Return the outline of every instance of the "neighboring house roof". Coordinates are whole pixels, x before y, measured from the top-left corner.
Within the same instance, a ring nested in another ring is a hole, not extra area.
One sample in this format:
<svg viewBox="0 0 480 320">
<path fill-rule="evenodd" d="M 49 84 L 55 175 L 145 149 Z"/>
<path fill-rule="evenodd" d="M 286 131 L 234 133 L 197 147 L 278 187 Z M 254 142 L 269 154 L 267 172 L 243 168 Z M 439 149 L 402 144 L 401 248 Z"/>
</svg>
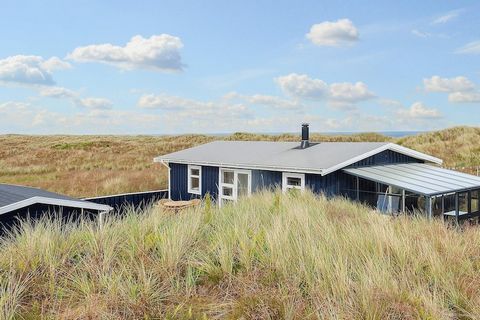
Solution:
<svg viewBox="0 0 480 320">
<path fill-rule="evenodd" d="M 167 162 L 182 163 L 228 167 L 237 167 L 251 169 L 266 169 L 270 170 L 313 173 L 324 175 L 386 150 L 390 150 L 429 162 L 441 164 L 443 160 L 392 143 L 382 142 L 331 142 L 311 143 L 310 147 L 301 150 L 298 142 L 236 141 L 216 141 L 154 158 L 154 162 Z"/>
<path fill-rule="evenodd" d="M 343 171 L 355 176 L 388 185 L 392 185 L 408 191 L 423 195 L 431 196 L 480 188 L 480 177 L 429 165 L 416 163 L 408 163 L 406 164 L 397 164 L 350 168 L 343 169 Z"/>
<path fill-rule="evenodd" d="M 98 204 L 91 202 L 77 199 L 63 195 L 36 188 L 5 184 L 0 184 L 0 214 L 2 214 L 26 207 L 35 204 L 43 204 L 70 207 L 81 208 L 89 210 L 104 211 L 109 211 L 113 209 L 110 206 Z"/>
</svg>

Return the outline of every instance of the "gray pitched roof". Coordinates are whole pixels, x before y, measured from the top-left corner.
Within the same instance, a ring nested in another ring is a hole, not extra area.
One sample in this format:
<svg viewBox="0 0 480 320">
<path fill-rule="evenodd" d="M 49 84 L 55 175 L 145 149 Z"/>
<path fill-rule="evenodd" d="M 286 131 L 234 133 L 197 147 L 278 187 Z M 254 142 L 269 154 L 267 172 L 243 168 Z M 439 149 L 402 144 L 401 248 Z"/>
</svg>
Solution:
<svg viewBox="0 0 480 320">
<path fill-rule="evenodd" d="M 314 143 L 308 148 L 300 150 L 298 142 L 276 142 L 254 141 L 215 141 L 209 143 L 158 157 L 153 160 L 158 161 L 187 163 L 231 167 L 256 168 L 265 168 L 273 170 L 283 170 L 303 172 L 313 172 L 326 174 L 384 150 L 389 149 L 431 162 L 441 163 L 441 160 L 392 143 L 380 142 L 330 142 Z"/>
<path fill-rule="evenodd" d="M 15 204 L 24 202 L 28 205 L 28 200 L 33 199 L 31 203 L 44 203 L 53 204 L 57 203 L 60 205 L 91 209 L 96 210 L 101 210 L 103 211 L 111 209 L 109 206 L 101 205 L 56 193 L 36 188 L 23 186 L 4 184 L 0 184 L 0 214 L 7 211 L 9 207 L 15 208 L 19 207 Z M 22 207 L 22 204 L 18 206 Z"/>
</svg>

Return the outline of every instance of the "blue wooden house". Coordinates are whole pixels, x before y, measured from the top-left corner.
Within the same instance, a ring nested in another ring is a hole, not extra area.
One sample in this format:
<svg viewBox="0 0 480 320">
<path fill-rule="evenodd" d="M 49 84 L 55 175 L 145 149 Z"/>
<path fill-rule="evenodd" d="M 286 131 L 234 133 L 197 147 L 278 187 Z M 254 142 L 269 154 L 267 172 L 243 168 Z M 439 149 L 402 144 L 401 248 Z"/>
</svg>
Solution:
<svg viewBox="0 0 480 320">
<path fill-rule="evenodd" d="M 217 141 L 157 157 L 154 161 L 163 163 L 169 169 L 169 197 L 173 200 L 182 200 L 203 197 L 208 193 L 221 205 L 248 195 L 258 190 L 268 188 L 281 188 L 285 193 L 291 189 L 304 190 L 308 188 L 316 193 L 323 193 L 329 196 L 344 196 L 361 201 L 388 213 L 422 210 L 430 216 L 437 215 L 454 216 L 458 219 L 479 216 L 480 177 L 441 168 L 442 160 L 435 157 L 392 143 L 384 142 L 309 142 L 309 126 L 305 123 L 302 127 L 302 140 L 298 142 L 232 141 Z"/>
</svg>

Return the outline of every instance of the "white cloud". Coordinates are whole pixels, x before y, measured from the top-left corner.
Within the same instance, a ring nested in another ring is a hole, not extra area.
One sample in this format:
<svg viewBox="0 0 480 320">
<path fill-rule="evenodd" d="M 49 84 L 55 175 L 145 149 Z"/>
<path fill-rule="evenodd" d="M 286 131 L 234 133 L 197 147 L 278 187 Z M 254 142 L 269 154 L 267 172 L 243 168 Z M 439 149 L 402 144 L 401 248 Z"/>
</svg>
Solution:
<svg viewBox="0 0 480 320">
<path fill-rule="evenodd" d="M 356 103 L 370 99 L 376 97 L 373 93 L 369 91 L 367 86 L 362 82 L 358 82 L 354 84 L 350 83 L 334 83 L 329 86 L 330 90 L 329 91 L 328 106 L 334 109 L 345 111 L 354 111 L 358 109 Z"/>
<path fill-rule="evenodd" d="M 441 16 L 440 16 L 433 20 L 432 24 L 444 24 L 458 17 L 463 10 L 459 9 L 460 10 L 454 10 L 447 13 Z"/>
<path fill-rule="evenodd" d="M 21 85 L 52 85 L 55 83 L 52 76 L 52 71 L 62 69 L 68 68 L 69 64 L 56 57 L 45 60 L 41 56 L 25 55 L 16 55 L 0 60 L 0 82 Z"/>
<path fill-rule="evenodd" d="M 78 107 L 83 108 L 94 110 L 104 109 L 102 110 L 112 109 L 113 105 L 112 101 L 106 98 L 90 97 L 81 98 L 80 94 L 77 92 L 63 87 L 51 86 L 43 86 L 39 88 L 39 92 L 40 96 L 45 97 L 59 99 L 67 99 L 71 101 L 71 103 Z"/>
<path fill-rule="evenodd" d="M 458 103 L 480 103 L 480 93 L 478 92 L 454 92 L 449 94 L 448 98 L 449 102 Z"/>
<path fill-rule="evenodd" d="M 225 95 L 224 99 L 231 101 L 235 100 L 254 105 L 260 105 L 269 107 L 275 109 L 282 110 L 298 110 L 303 108 L 303 105 L 297 100 L 293 100 L 283 99 L 279 97 L 275 96 L 258 94 L 250 95 L 244 95 L 234 92 L 232 92 Z"/>
<path fill-rule="evenodd" d="M 27 133 L 36 134 L 43 133 L 47 134 L 58 133 L 84 133 L 115 134 L 113 133 L 123 134 L 127 132 L 144 133 L 149 132 L 154 133 L 158 133 L 158 126 L 166 119 L 159 115 L 142 113 L 137 110 L 133 111 L 94 109 L 80 109 L 80 111 L 75 113 L 63 113 L 50 111 L 49 109 L 30 103 L 10 101 L 5 103 L 0 103 L 0 133 Z"/>
<path fill-rule="evenodd" d="M 29 104 L 27 103 L 11 101 L 9 101 L 0 104 L 0 113 L 4 113 L 18 111 L 24 111 L 28 110 L 28 108 Z"/>
<path fill-rule="evenodd" d="M 73 98 L 79 95 L 75 92 L 69 89 L 62 87 L 52 86 L 50 87 L 44 87 L 40 88 L 39 93 L 40 95 L 44 97 L 57 98 Z"/>
<path fill-rule="evenodd" d="M 178 131 L 180 127 L 189 132 L 223 132 L 240 131 L 251 130 L 261 123 L 270 123 L 271 117 L 265 119 L 256 117 L 256 109 L 252 107 L 261 105 L 278 110 L 296 111 L 288 115 L 300 115 L 299 111 L 302 107 L 299 102 L 268 95 L 243 95 L 235 92 L 231 92 L 214 101 L 202 101 L 164 94 L 146 94 L 140 97 L 137 103 L 138 107 L 153 112 L 160 110 L 164 120 L 165 130 Z M 277 126 L 279 124 L 273 124 L 272 128 Z"/>
<path fill-rule="evenodd" d="M 50 128 L 45 125 L 45 119 L 55 115 L 55 113 L 51 112 L 46 109 L 37 107 L 30 103 L 11 101 L 9 101 L 4 103 L 0 104 L 0 132 L 9 132 L 5 130 L 11 127 L 13 133 L 25 132 L 31 130 L 32 133 L 37 133 L 37 131 L 43 127 Z M 57 122 L 52 125 L 55 125 L 60 122 Z"/>
<path fill-rule="evenodd" d="M 349 19 L 342 19 L 332 22 L 328 21 L 317 24 L 315 24 L 311 27 L 310 32 L 305 35 L 313 44 L 320 46 L 337 46 L 350 45 L 359 40 L 359 32 L 353 24 Z"/>
<path fill-rule="evenodd" d="M 344 82 L 346 83 L 334 83 L 330 85 L 330 96 L 329 94 L 330 99 L 338 101 L 352 102 L 357 102 L 367 100 L 376 96 L 373 93 L 369 91 L 367 85 L 362 82 L 356 82 L 355 84 Z"/>
<path fill-rule="evenodd" d="M 175 110 L 193 108 L 199 107 L 203 107 L 208 103 L 204 103 L 180 97 L 163 94 L 158 95 L 150 94 L 145 94 L 140 97 L 137 104 L 139 107 L 149 109 Z"/>
<path fill-rule="evenodd" d="M 228 99 L 222 99 L 218 101 L 201 101 L 163 94 L 158 95 L 148 94 L 140 97 L 137 104 L 140 108 L 154 110 L 161 110 L 165 125 L 174 130 L 178 130 L 177 126 L 181 126 L 185 128 L 192 128 L 191 132 L 198 130 L 209 132 L 217 132 L 239 130 L 244 126 L 247 120 L 254 118 L 254 112 L 246 105 L 242 103 L 233 103 Z"/>
<path fill-rule="evenodd" d="M 460 48 L 455 51 L 456 53 L 465 54 L 480 54 L 480 40 L 476 40 L 466 44 L 466 45 Z"/>
<path fill-rule="evenodd" d="M 134 36 L 125 46 L 118 46 L 107 43 L 90 45 L 76 48 L 67 57 L 75 61 L 82 62 L 98 62 L 110 64 L 120 68 L 128 70 L 133 69 L 145 69 L 159 71 L 177 71 L 182 70 L 182 66 L 180 50 L 183 46 L 181 39 L 177 37 L 165 34 L 154 35 L 149 38 L 144 38 L 139 35 Z"/>
<path fill-rule="evenodd" d="M 319 99 L 325 97 L 328 93 L 328 85 L 323 81 L 319 79 L 313 79 L 308 76 L 304 74 L 299 74 L 293 73 L 288 75 L 275 78 L 275 81 L 280 87 L 284 93 L 290 96 L 299 98 L 310 99 Z"/>
<path fill-rule="evenodd" d="M 442 117 L 441 113 L 436 109 L 434 108 L 430 108 L 424 105 L 424 104 L 420 102 L 416 102 L 412 104 L 410 108 L 406 109 L 399 109 L 397 112 L 398 116 L 408 119 L 437 119 Z"/>
<path fill-rule="evenodd" d="M 423 79 L 424 87 L 427 92 L 448 92 L 465 91 L 469 91 L 474 89 L 475 87 L 474 83 L 464 76 L 460 76 L 452 78 L 442 78 L 438 76 L 432 76 L 431 78 L 427 78 Z"/>
<path fill-rule="evenodd" d="M 246 99 L 249 103 L 256 104 L 268 106 L 275 108 L 286 109 L 297 109 L 301 106 L 300 105 L 297 101 L 293 101 L 284 99 L 282 99 L 278 97 L 267 95 L 256 94 L 251 96 L 247 96 Z"/>
<path fill-rule="evenodd" d="M 424 85 L 426 91 L 435 92 L 444 92 L 449 93 L 448 97 L 448 101 L 454 103 L 476 103 L 480 102 L 480 92 L 476 88 L 475 84 L 467 78 L 462 76 L 457 77 L 453 78 L 442 78 L 438 76 L 434 76 L 431 78 L 424 79 Z"/>
<path fill-rule="evenodd" d="M 326 100 L 329 106 L 335 109 L 346 111 L 351 111 L 356 109 L 356 103 L 374 98 L 375 96 L 368 88 L 366 84 L 362 82 L 350 83 L 346 82 L 342 83 L 333 83 L 329 85 L 322 80 L 310 78 L 308 75 L 301 75 L 293 73 L 288 75 L 276 78 L 275 80 L 285 94 L 297 99 L 316 100 Z"/>
<path fill-rule="evenodd" d="M 52 57 L 41 63 L 42 67 L 49 72 L 52 72 L 58 70 L 63 70 L 72 68 L 71 64 L 57 57 Z"/>
<path fill-rule="evenodd" d="M 104 98 L 100 98 L 88 97 L 89 98 L 75 99 L 74 101 L 77 106 L 89 109 L 111 109 L 113 105 L 113 103 L 109 100 Z"/>
</svg>

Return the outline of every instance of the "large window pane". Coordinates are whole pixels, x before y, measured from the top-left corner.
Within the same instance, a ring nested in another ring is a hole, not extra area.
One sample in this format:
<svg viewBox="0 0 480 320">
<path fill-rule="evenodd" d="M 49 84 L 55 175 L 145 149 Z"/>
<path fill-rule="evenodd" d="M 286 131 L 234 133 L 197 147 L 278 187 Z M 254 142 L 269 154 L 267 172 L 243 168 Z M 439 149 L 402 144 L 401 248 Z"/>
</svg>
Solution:
<svg viewBox="0 0 480 320">
<path fill-rule="evenodd" d="M 232 171 L 224 171 L 223 174 L 223 183 L 232 184 L 234 183 L 234 172 Z"/>
<path fill-rule="evenodd" d="M 459 211 L 462 212 L 468 212 L 468 196 L 467 192 L 463 192 L 458 194 L 459 200 Z"/>
<path fill-rule="evenodd" d="M 237 177 L 237 189 L 238 197 L 244 196 L 248 195 L 248 174 L 240 173 L 239 173 Z"/>
<path fill-rule="evenodd" d="M 471 206 L 472 212 L 476 212 L 479 211 L 480 205 L 479 200 L 480 202 L 480 190 L 475 190 L 471 192 Z"/>
</svg>

